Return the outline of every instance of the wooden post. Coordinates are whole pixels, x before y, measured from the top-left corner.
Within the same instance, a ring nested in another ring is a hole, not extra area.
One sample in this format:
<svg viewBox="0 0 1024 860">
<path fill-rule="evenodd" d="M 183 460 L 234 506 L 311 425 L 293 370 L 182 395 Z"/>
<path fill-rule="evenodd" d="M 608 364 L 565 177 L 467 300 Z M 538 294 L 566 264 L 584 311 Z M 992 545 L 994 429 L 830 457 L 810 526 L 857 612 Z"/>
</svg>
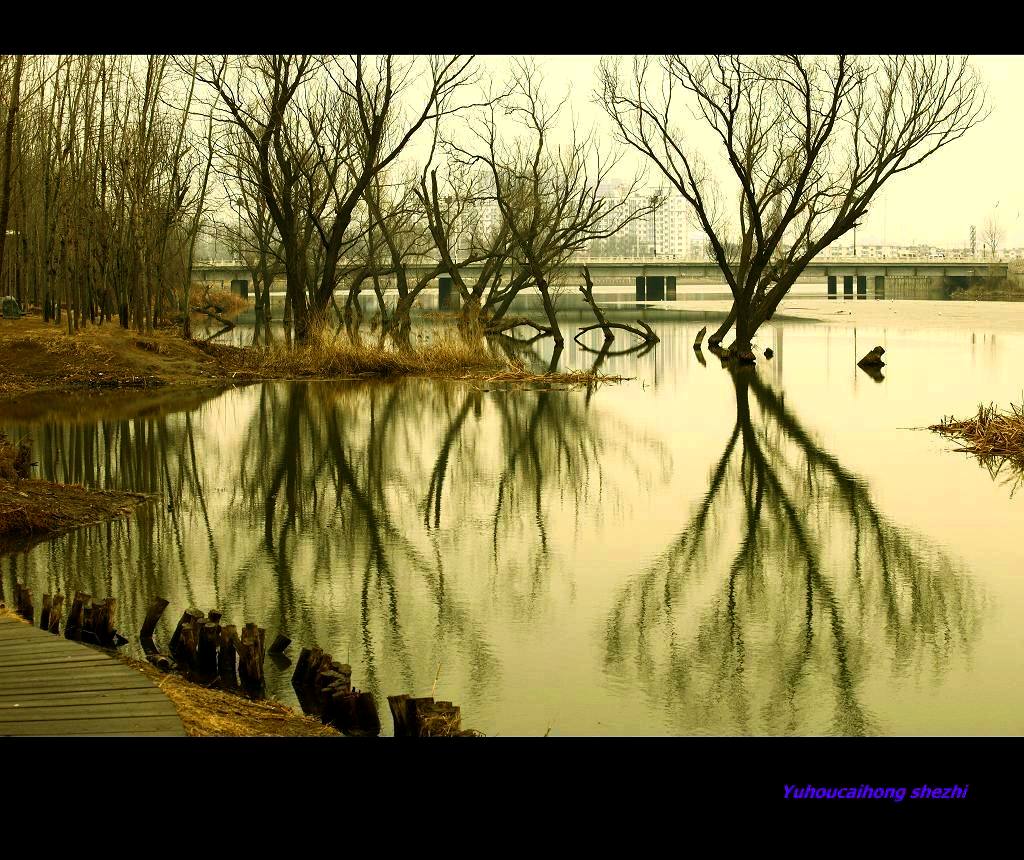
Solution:
<svg viewBox="0 0 1024 860">
<path fill-rule="evenodd" d="M 453 736 L 461 732 L 461 709 L 450 702 L 437 702 L 431 697 L 412 698 L 406 695 L 388 697 L 389 707 L 392 714 L 395 737 L 416 737 Z"/>
<path fill-rule="evenodd" d="M 312 652 L 312 648 L 303 648 L 301 650 L 294 669 L 292 679 L 293 688 L 302 686 L 305 674 Z"/>
<path fill-rule="evenodd" d="M 238 638 L 237 630 L 235 625 L 226 625 L 221 628 L 220 635 L 220 646 L 218 656 L 218 674 L 226 686 L 237 686 L 238 682 L 236 667 L 237 660 L 236 645 Z"/>
<path fill-rule="evenodd" d="M 273 654 L 282 654 L 287 648 L 292 640 L 283 634 L 278 633 L 273 643 L 269 649 L 268 653 Z"/>
<path fill-rule="evenodd" d="M 58 593 L 53 596 L 48 621 L 48 631 L 53 634 L 59 634 L 59 627 L 62 616 L 62 608 L 64 600 L 64 595 Z"/>
<path fill-rule="evenodd" d="M 76 591 L 73 600 L 65 630 L 65 638 L 81 641 L 84 613 L 84 609 L 91 599 L 91 595 L 81 592 Z"/>
<path fill-rule="evenodd" d="M 52 598 L 50 594 L 44 592 L 39 627 L 43 630 L 48 630 L 49 624 L 49 619 L 52 603 Z"/>
<path fill-rule="evenodd" d="M 241 635 L 239 651 L 239 673 L 241 682 L 246 686 L 252 689 L 260 689 L 263 684 L 263 668 L 265 653 L 265 630 L 250 622 L 245 625 Z"/>
<path fill-rule="evenodd" d="M 198 665 L 199 623 L 196 619 L 190 623 L 183 625 L 180 633 L 177 653 L 174 658 L 180 663 L 185 663 L 192 669 L 196 669 Z"/>
<path fill-rule="evenodd" d="M 184 611 L 170 640 L 168 647 L 172 654 L 176 652 L 181 631 L 186 624 L 191 624 L 194 620 L 205 617 L 201 611 L 192 608 Z"/>
<path fill-rule="evenodd" d="M 200 629 L 200 633 L 198 649 L 198 665 L 200 673 L 206 677 L 214 677 L 218 672 L 217 651 L 221 636 L 221 628 L 219 624 L 207 621 Z"/>
<path fill-rule="evenodd" d="M 208 617 L 209 621 L 214 623 L 218 623 L 224 614 L 220 611 L 215 609 L 209 610 Z"/>
<path fill-rule="evenodd" d="M 193 670 L 197 665 L 199 634 L 200 627 L 205 621 L 205 616 L 203 612 L 193 608 L 185 611 L 171 640 L 170 648 L 172 657 L 179 663 L 187 663 Z"/>
<path fill-rule="evenodd" d="M 32 624 L 34 621 L 34 609 L 32 599 L 31 590 L 15 582 L 15 603 L 16 613 L 27 620 Z"/>
<path fill-rule="evenodd" d="M 356 726 L 360 732 L 374 736 L 379 735 L 381 729 L 381 725 L 375 700 L 370 692 L 357 692 L 355 706 Z"/>
<path fill-rule="evenodd" d="M 116 601 L 114 597 L 108 597 L 94 606 L 92 614 L 92 631 L 99 645 L 109 647 L 113 646 L 115 633 L 113 623 L 113 618 Z"/>
<path fill-rule="evenodd" d="M 153 600 L 148 610 L 140 632 L 140 642 L 146 654 L 155 654 L 158 650 L 153 639 L 155 628 L 164 611 L 169 604 L 167 599 L 157 596 Z"/>
<path fill-rule="evenodd" d="M 393 719 L 394 737 L 412 737 L 412 730 L 408 705 L 410 698 L 407 694 L 403 694 L 396 696 L 388 696 L 388 703 Z"/>
</svg>

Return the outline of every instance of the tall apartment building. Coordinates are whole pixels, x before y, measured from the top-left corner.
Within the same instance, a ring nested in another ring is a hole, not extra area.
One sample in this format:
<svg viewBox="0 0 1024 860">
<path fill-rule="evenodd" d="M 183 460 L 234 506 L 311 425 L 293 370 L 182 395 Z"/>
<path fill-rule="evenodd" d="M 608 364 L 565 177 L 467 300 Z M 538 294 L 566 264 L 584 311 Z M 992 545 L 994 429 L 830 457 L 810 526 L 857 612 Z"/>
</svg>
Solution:
<svg viewBox="0 0 1024 860">
<path fill-rule="evenodd" d="M 640 257 L 651 256 L 684 258 L 690 254 L 693 239 L 688 221 L 688 203 L 672 188 L 649 189 L 627 196 L 628 188 L 621 184 L 610 183 L 598 189 L 598 196 L 607 200 L 613 225 L 621 224 L 649 204 L 655 193 L 665 198 L 658 208 L 628 223 L 612 237 L 592 242 L 588 252 L 593 256 L 623 256 Z"/>
</svg>

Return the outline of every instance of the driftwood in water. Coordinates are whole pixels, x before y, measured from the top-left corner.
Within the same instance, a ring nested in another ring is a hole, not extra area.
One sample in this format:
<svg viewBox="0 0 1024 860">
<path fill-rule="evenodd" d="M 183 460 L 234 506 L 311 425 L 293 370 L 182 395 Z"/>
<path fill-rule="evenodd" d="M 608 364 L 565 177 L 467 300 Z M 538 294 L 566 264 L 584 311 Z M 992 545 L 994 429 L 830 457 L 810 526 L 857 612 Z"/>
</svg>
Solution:
<svg viewBox="0 0 1024 860">
<path fill-rule="evenodd" d="M 548 335 L 552 334 L 551 328 L 543 326 L 532 320 L 525 317 L 513 317 L 515 318 L 504 319 L 494 322 L 488 322 L 484 328 L 485 333 L 493 335 L 500 334 L 520 326 L 525 326 L 535 329 L 539 335 Z"/>
<path fill-rule="evenodd" d="M 169 604 L 167 599 L 157 596 L 153 600 L 147 613 L 140 632 L 140 642 L 146 655 L 156 654 L 158 650 L 153 639 L 155 628 L 164 611 Z"/>
<path fill-rule="evenodd" d="M 65 595 L 58 593 L 53 596 L 48 618 L 47 631 L 53 634 L 59 634 L 59 629 L 62 618 L 62 609 Z"/>
<path fill-rule="evenodd" d="M 861 368 L 872 367 L 879 368 L 886 365 L 882 358 L 886 350 L 880 346 L 876 346 L 865 355 L 858 363 Z"/>
<path fill-rule="evenodd" d="M 278 633 L 274 641 L 267 652 L 273 654 L 280 654 L 284 652 L 290 644 L 292 640 L 283 634 Z"/>
<path fill-rule="evenodd" d="M 593 297 L 593 286 L 588 267 L 584 265 L 582 275 L 586 283 L 579 288 L 584 300 L 591 308 L 598 322 L 590 326 L 581 327 L 573 339 L 578 342 L 581 335 L 588 331 L 600 328 L 604 333 L 605 341 L 614 340 L 613 328 L 626 331 L 637 336 L 645 343 L 658 343 L 660 339 L 649 325 L 642 320 L 638 319 L 636 321 L 643 331 L 626 324 L 608 322 Z"/>
<path fill-rule="evenodd" d="M 242 684 L 251 689 L 257 689 L 262 687 L 264 678 L 263 671 L 265 652 L 265 630 L 250 622 L 244 626 L 237 647 L 239 660 L 238 665 L 239 676 Z"/>
<path fill-rule="evenodd" d="M 703 326 L 697 334 L 693 343 L 693 348 L 697 350 L 701 349 L 703 339 L 707 330 L 707 326 Z"/>
<path fill-rule="evenodd" d="M 147 654 L 147 660 L 153 665 L 162 671 L 168 672 L 175 666 L 170 659 L 165 655 L 157 653 L 153 653 L 151 654 Z"/>
</svg>

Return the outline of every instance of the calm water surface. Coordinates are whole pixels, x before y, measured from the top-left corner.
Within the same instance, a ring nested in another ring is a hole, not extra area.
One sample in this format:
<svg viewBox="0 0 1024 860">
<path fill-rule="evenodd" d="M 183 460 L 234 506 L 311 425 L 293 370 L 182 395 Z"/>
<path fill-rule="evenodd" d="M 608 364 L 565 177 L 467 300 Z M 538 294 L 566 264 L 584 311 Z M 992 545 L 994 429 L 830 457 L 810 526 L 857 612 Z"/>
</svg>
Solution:
<svg viewBox="0 0 1024 860">
<path fill-rule="evenodd" d="M 353 684 L 376 694 L 388 734 L 385 695 L 409 692 L 452 700 L 462 706 L 463 723 L 491 735 L 754 734 L 1020 734 L 1024 728 L 1024 544 L 1018 539 L 1024 500 L 1006 469 L 997 474 L 921 428 L 948 414 L 972 413 L 979 401 L 1020 402 L 1024 381 L 1024 306 L 1004 303 L 837 301 L 796 294 L 757 339 L 776 356 L 738 375 L 690 349 L 696 331 L 725 307 L 719 302 L 669 304 L 646 312 L 663 341 L 646 355 L 607 356 L 600 368 L 635 379 L 593 390 L 516 390 L 485 383 L 394 382 L 272 383 L 155 400 L 74 398 L 32 420 L 0 415 L 10 435 L 32 434 L 43 478 L 158 493 L 162 500 L 124 521 L 84 529 L 0 559 L 4 589 L 23 576 L 36 593 L 79 590 L 118 597 L 119 628 L 134 635 L 154 594 L 172 601 L 157 633 L 164 643 L 184 607 L 220 608 L 232 623 L 255 622 L 293 637 L 292 653 L 314 641 L 353 667 Z M 854 362 L 876 343 L 887 348 L 883 381 L 868 377 Z M 289 670 L 267 662 L 269 692 L 293 704 Z M 590 367 L 596 356 L 570 343 L 559 359 L 562 368 Z M 550 343 L 527 356 L 541 370 L 551 362 Z"/>
</svg>

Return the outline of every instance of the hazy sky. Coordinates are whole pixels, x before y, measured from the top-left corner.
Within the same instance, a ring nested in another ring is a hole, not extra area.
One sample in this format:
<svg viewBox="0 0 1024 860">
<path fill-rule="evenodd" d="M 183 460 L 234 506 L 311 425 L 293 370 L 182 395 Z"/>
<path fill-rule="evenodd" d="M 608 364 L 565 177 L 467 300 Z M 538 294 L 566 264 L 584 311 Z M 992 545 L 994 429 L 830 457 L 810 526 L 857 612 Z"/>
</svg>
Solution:
<svg viewBox="0 0 1024 860">
<path fill-rule="evenodd" d="M 987 120 L 919 166 L 891 180 L 877 199 L 857 235 L 858 244 L 899 244 L 920 243 L 964 247 L 972 224 L 977 226 L 980 249 L 982 228 L 995 203 L 1004 234 L 1003 248 L 1024 246 L 1024 114 L 1024 56 L 982 56 L 971 57 L 987 88 L 991 113 Z M 583 127 L 596 126 L 602 137 L 612 138 L 611 125 L 600 109 L 591 103 L 599 56 L 536 56 L 544 72 L 546 88 L 553 98 L 570 90 L 570 103 Z M 485 63 L 496 71 L 505 66 L 505 57 L 485 57 Z"/>
</svg>

